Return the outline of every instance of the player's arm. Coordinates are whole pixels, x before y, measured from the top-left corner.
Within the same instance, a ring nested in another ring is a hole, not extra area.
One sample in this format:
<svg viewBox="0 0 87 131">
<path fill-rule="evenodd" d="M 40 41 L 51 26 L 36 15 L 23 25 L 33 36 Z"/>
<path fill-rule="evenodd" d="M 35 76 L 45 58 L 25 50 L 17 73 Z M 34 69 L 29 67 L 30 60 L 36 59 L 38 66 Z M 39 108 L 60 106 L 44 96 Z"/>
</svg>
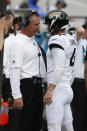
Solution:
<svg viewBox="0 0 87 131">
<path fill-rule="evenodd" d="M 52 83 L 55 85 L 59 84 L 57 83 L 60 82 L 61 78 L 62 74 L 63 76 L 64 70 L 65 59 L 65 55 L 64 48 L 63 47 L 57 44 L 58 45 L 53 44 L 54 46 L 51 45 L 50 47 L 53 57 L 54 68 L 53 72 Z"/>
<path fill-rule="evenodd" d="M 53 56 L 54 70 L 55 71 L 51 72 L 52 73 L 51 77 L 52 75 L 51 81 L 47 82 L 50 83 L 48 85 L 48 89 L 45 95 L 44 100 L 46 104 L 50 104 L 52 101 L 52 94 L 53 90 L 57 87 L 56 86 L 60 80 L 62 75 L 64 72 L 64 68 L 65 58 L 65 54 L 64 49 L 60 46 L 54 45 L 56 44 L 51 44 L 51 48 L 52 46 L 51 51 Z M 48 74 L 49 76 L 50 74 L 50 73 Z"/>
</svg>

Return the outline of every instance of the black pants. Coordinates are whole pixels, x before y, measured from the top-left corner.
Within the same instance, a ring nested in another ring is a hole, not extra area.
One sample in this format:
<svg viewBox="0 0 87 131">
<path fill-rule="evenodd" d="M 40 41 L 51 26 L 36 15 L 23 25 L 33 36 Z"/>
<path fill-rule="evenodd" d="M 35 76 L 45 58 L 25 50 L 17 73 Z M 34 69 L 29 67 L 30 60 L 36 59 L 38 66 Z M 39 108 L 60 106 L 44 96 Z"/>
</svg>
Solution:
<svg viewBox="0 0 87 131">
<path fill-rule="evenodd" d="M 12 93 L 10 83 L 10 78 L 5 78 L 5 75 L 3 75 L 2 88 L 2 96 L 5 102 L 9 99 L 7 98 L 12 98 L 12 94 L 10 93 Z"/>
<path fill-rule="evenodd" d="M 9 117 L 8 124 L 3 126 L 0 126 L 0 131 L 16 131 L 18 126 L 19 119 L 18 115 L 18 111 L 15 109 L 11 110 L 9 110 L 8 115 L 9 113 Z M 2 95 L 5 102 L 7 102 L 8 98 L 12 98 L 13 99 L 11 92 L 12 92 L 11 89 L 10 82 L 10 78 L 5 78 L 5 75 L 3 75 L 2 88 Z"/>
<path fill-rule="evenodd" d="M 73 93 L 74 95 L 73 100 L 71 104 L 72 111 L 73 115 L 73 123 L 74 131 L 85 131 L 85 115 L 87 111 L 85 113 L 85 96 L 86 94 L 85 81 L 84 79 L 78 79 L 76 78 L 73 83 L 72 85 Z"/>
<path fill-rule="evenodd" d="M 85 127 L 85 131 L 87 131 L 87 94 L 86 92 L 85 101 L 85 123 L 84 121 L 85 126 L 83 127 Z"/>
<path fill-rule="evenodd" d="M 40 131 L 42 122 L 43 105 L 43 92 L 42 85 L 39 79 L 37 78 L 33 78 L 35 79 L 25 79 L 21 80 L 21 87 L 20 87 L 23 98 L 24 105 L 22 109 L 23 110 L 18 110 L 18 113 L 19 119 L 17 131 Z"/>
</svg>

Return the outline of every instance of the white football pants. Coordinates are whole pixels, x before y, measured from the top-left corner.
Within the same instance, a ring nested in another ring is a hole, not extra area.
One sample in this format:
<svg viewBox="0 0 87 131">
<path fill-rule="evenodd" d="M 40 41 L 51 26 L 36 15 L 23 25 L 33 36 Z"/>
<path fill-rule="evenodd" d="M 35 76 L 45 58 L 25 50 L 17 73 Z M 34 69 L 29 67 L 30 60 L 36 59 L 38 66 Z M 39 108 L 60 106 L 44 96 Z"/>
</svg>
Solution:
<svg viewBox="0 0 87 131">
<path fill-rule="evenodd" d="M 46 115 L 48 126 L 48 131 L 62 131 L 61 127 L 64 127 L 64 131 L 73 131 L 72 122 L 73 118 L 72 120 L 72 114 L 71 110 L 70 105 L 71 102 L 73 97 L 73 93 L 71 87 L 68 87 L 68 85 L 66 89 L 64 84 L 63 86 L 62 84 L 61 88 L 57 88 L 57 87 L 54 89 L 53 94 L 52 104 L 48 105 L 46 105 Z"/>
<path fill-rule="evenodd" d="M 48 124 L 48 131 L 74 131 L 73 128 L 72 124 L 69 124 L 61 126 L 61 124 Z"/>
</svg>

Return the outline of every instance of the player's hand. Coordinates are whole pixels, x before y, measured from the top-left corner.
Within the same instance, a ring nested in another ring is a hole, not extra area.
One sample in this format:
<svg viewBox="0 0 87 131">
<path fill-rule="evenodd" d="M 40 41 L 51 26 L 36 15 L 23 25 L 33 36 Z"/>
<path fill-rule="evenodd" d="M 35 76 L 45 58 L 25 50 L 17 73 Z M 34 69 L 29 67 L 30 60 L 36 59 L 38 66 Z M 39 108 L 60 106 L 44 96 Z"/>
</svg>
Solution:
<svg viewBox="0 0 87 131">
<path fill-rule="evenodd" d="M 21 110 L 23 106 L 23 101 L 22 96 L 21 98 L 15 99 L 14 100 L 14 108 Z"/>
<path fill-rule="evenodd" d="M 48 89 L 44 97 L 44 103 L 49 105 L 49 104 L 53 103 L 52 102 L 53 90 L 49 88 Z"/>
</svg>

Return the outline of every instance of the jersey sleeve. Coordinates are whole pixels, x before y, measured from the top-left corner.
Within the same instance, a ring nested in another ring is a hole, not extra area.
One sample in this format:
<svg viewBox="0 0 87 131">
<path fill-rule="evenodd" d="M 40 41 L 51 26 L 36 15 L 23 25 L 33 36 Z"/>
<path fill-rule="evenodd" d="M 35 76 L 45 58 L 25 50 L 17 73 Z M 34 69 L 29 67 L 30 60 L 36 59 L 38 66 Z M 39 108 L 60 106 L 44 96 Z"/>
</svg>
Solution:
<svg viewBox="0 0 87 131">
<path fill-rule="evenodd" d="M 64 72 L 64 68 L 65 58 L 65 53 L 63 44 L 63 40 L 61 40 L 60 36 L 56 36 L 59 38 L 53 37 L 49 40 L 49 45 L 48 43 L 49 47 L 49 52 L 48 53 L 50 54 L 47 54 L 47 62 L 48 64 L 47 77 L 48 84 L 52 83 L 56 85 L 59 84 L 57 83 L 61 81 L 60 80 Z"/>
<path fill-rule="evenodd" d="M 62 38 L 61 40 L 61 36 L 56 35 L 56 36 L 51 37 L 48 43 L 48 45 L 51 51 L 52 48 L 59 48 L 63 50 L 64 50 L 64 42 Z"/>
<path fill-rule="evenodd" d="M 49 71 L 47 74 L 48 84 L 52 83 L 53 84 L 57 85 L 58 83 L 58 81 L 59 83 L 64 72 L 64 68 L 65 58 L 65 52 L 63 50 L 55 48 L 52 48 L 53 61 L 53 65 L 54 65 L 53 71 Z M 50 68 L 50 65 L 48 65 L 48 68 Z M 49 62 L 50 64 L 50 61 Z"/>
</svg>

